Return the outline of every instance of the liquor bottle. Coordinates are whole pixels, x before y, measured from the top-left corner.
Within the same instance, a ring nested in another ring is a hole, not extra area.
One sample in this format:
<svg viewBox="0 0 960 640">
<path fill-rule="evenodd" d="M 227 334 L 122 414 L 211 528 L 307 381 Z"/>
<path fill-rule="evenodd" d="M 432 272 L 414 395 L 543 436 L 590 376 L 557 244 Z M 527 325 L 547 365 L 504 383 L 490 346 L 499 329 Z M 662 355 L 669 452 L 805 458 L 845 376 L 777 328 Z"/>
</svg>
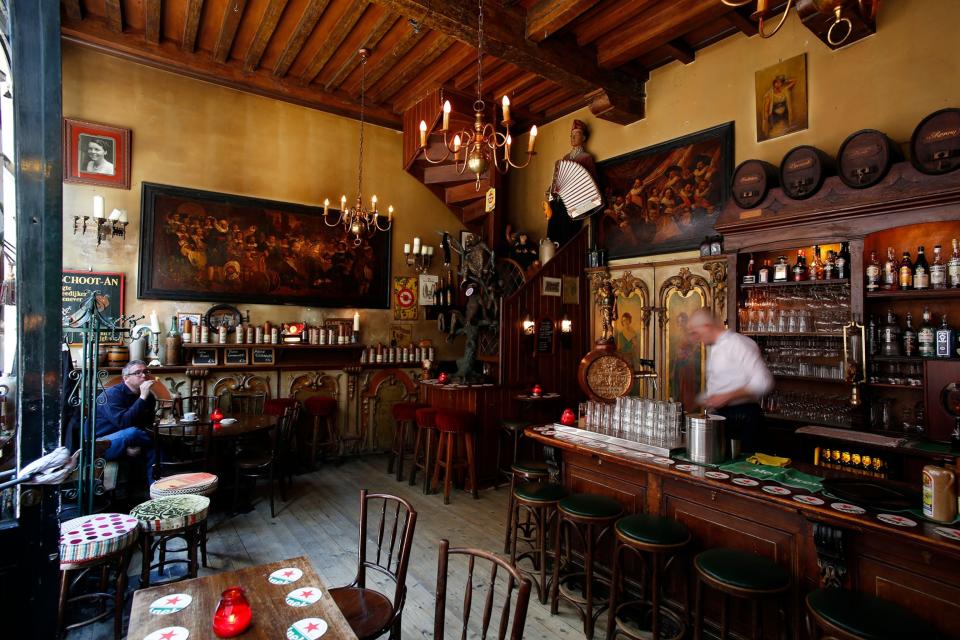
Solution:
<svg viewBox="0 0 960 640">
<path fill-rule="evenodd" d="M 912 282 L 914 290 L 920 290 L 929 289 L 930 285 L 930 279 L 929 266 L 926 260 L 924 246 L 918 246 L 917 258 L 913 267 L 913 278 Z"/>
<path fill-rule="evenodd" d="M 758 283 L 769 283 L 772 269 L 769 259 L 764 259 L 763 264 L 758 273 Z"/>
<path fill-rule="evenodd" d="M 870 260 L 866 268 L 866 287 L 867 291 L 875 291 L 879 288 L 880 274 L 880 263 L 875 249 L 871 254 Z"/>
<path fill-rule="evenodd" d="M 453 293 L 454 295 L 453 279 L 452 270 L 448 269 L 447 278 L 447 286 L 445 290 L 445 303 L 447 308 L 451 308 L 454 304 Z"/>
<path fill-rule="evenodd" d="M 947 287 L 947 269 L 946 265 L 943 261 L 941 253 L 942 249 L 941 244 L 934 245 L 934 260 L 929 269 L 929 277 L 931 289 L 943 289 Z"/>
<path fill-rule="evenodd" d="M 824 280 L 824 264 L 821 258 L 821 251 L 819 245 L 814 245 L 814 255 L 809 270 L 809 280 Z"/>
<path fill-rule="evenodd" d="M 870 313 L 867 326 L 867 349 L 869 356 L 877 355 L 879 351 L 879 337 L 878 324 L 875 315 Z"/>
<path fill-rule="evenodd" d="M 886 323 L 880 327 L 881 356 L 901 356 L 901 330 L 892 309 L 888 309 Z"/>
<path fill-rule="evenodd" d="M 779 256 L 777 262 L 774 266 L 774 275 L 773 282 L 784 282 L 788 280 L 789 265 L 786 256 Z"/>
<path fill-rule="evenodd" d="M 953 288 L 960 287 L 960 244 L 957 239 L 953 239 L 952 244 L 953 252 L 947 264 L 948 281 L 948 285 Z"/>
<path fill-rule="evenodd" d="M 895 290 L 899 288 L 898 276 L 899 270 L 899 266 L 896 260 L 893 247 L 888 247 L 887 254 L 887 258 L 883 265 L 882 272 L 882 283 L 881 285 L 884 290 Z"/>
<path fill-rule="evenodd" d="M 793 281 L 804 281 L 808 279 L 808 269 L 805 256 L 805 251 L 801 248 L 798 252 L 797 260 L 792 269 L 792 273 Z"/>
<path fill-rule="evenodd" d="M 936 338 L 935 331 L 932 325 L 932 314 L 926 305 L 923 312 L 923 322 L 918 332 L 918 349 L 920 357 L 927 358 L 932 358 L 936 356 Z"/>
<path fill-rule="evenodd" d="M 946 313 L 942 318 L 942 323 L 935 333 L 935 354 L 937 358 L 949 358 L 953 356 L 954 337 L 955 333 L 948 323 Z"/>
<path fill-rule="evenodd" d="M 908 312 L 906 316 L 906 327 L 903 332 L 903 355 L 907 357 L 912 357 L 916 356 L 918 338 L 917 333 L 912 324 L 912 313 Z"/>
<path fill-rule="evenodd" d="M 837 268 L 837 278 L 842 279 L 846 279 L 850 277 L 850 263 L 849 244 L 846 242 L 842 242 L 840 251 L 837 256 L 836 262 Z"/>
<path fill-rule="evenodd" d="M 755 267 L 755 263 L 753 255 L 751 253 L 747 268 L 746 273 L 743 278 L 743 284 L 752 284 L 756 282 Z"/>
<path fill-rule="evenodd" d="M 836 253 L 832 250 L 828 250 L 826 258 L 824 262 L 823 271 L 824 280 L 829 280 L 837 278 L 836 271 Z"/>
<path fill-rule="evenodd" d="M 913 265 L 908 251 L 903 251 L 902 258 L 898 273 L 898 281 L 900 289 L 907 290 L 911 288 L 913 280 Z"/>
</svg>

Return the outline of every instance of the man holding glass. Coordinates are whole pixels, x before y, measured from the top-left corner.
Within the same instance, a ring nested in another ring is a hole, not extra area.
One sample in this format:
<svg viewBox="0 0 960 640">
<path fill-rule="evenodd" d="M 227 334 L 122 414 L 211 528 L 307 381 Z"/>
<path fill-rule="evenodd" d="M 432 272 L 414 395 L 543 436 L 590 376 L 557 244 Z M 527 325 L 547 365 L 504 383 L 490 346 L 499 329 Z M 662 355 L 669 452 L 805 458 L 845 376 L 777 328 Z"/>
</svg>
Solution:
<svg viewBox="0 0 960 640">
<path fill-rule="evenodd" d="M 122 370 L 122 382 L 105 390 L 98 399 L 96 421 L 96 439 L 110 441 L 110 446 L 105 455 L 106 460 L 117 460 L 124 456 L 137 457 L 143 453 L 146 458 L 148 483 L 152 483 L 155 452 L 149 429 L 154 423 L 156 408 L 156 398 L 151 388 L 156 384 L 143 360 L 131 360 Z"/>
<path fill-rule="evenodd" d="M 714 410 L 725 418 L 726 437 L 741 441 L 745 452 L 755 453 L 760 442 L 760 434 L 763 422 L 763 413 L 759 403 L 762 397 L 773 389 L 774 381 L 756 343 L 749 338 L 727 329 L 708 310 L 700 308 L 692 314 L 686 326 L 691 336 L 710 348 L 707 359 L 706 392 L 698 398 L 701 406 Z"/>
</svg>

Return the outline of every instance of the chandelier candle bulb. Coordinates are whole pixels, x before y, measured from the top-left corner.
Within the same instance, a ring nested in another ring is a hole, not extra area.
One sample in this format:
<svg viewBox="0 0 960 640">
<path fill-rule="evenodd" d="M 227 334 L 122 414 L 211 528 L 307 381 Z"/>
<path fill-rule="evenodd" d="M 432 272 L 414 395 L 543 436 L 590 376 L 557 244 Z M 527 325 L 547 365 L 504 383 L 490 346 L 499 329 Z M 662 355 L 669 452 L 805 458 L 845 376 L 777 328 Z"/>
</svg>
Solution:
<svg viewBox="0 0 960 640">
<path fill-rule="evenodd" d="M 388 222 L 392 222 L 393 215 L 394 209 L 392 205 L 388 205 Z"/>
<path fill-rule="evenodd" d="M 328 213 L 329 205 L 329 199 L 325 198 L 324 201 L 324 210 L 323 212 L 325 217 Z"/>
<path fill-rule="evenodd" d="M 451 105 L 448 99 L 447 101 L 444 102 L 443 109 L 443 131 L 447 131 L 449 128 L 449 122 L 451 110 Z"/>
<path fill-rule="evenodd" d="M 374 194 L 371 198 L 372 208 L 375 213 L 377 209 L 377 204 L 378 200 L 376 195 Z"/>
<path fill-rule="evenodd" d="M 503 121 L 505 123 L 511 123 L 510 110 L 510 101 L 508 96 L 504 95 L 502 99 Z"/>
<path fill-rule="evenodd" d="M 355 312 L 353 316 L 353 331 L 357 333 L 360 329 L 360 319 L 359 312 Z"/>
<path fill-rule="evenodd" d="M 536 138 L 537 134 L 537 128 L 534 124 L 531 128 L 528 143 L 527 153 L 533 153 Z"/>
<path fill-rule="evenodd" d="M 426 133 L 427 127 L 425 121 L 421 120 L 419 127 L 420 133 L 420 146 L 425 149 L 426 145 Z"/>
<path fill-rule="evenodd" d="M 341 200 L 340 198 L 341 207 L 341 211 L 344 211 L 346 208 L 346 200 L 347 200 L 345 195 L 342 195 Z"/>
<path fill-rule="evenodd" d="M 453 142 L 453 148 L 455 155 L 459 153 L 462 143 L 461 139 L 459 135 L 455 135 Z"/>
</svg>

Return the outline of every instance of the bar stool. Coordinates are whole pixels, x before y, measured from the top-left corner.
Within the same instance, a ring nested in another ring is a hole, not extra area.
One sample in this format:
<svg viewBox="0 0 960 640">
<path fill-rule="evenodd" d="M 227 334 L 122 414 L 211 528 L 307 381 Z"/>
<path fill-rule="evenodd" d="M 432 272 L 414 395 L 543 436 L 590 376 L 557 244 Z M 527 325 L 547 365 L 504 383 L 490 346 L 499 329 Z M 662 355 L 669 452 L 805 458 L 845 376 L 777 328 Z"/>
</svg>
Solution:
<svg viewBox="0 0 960 640">
<path fill-rule="evenodd" d="M 167 564 L 185 563 L 189 566 L 186 575 L 161 583 L 166 584 L 189 578 L 197 578 L 198 571 L 197 550 L 202 546 L 206 520 L 210 502 L 209 498 L 199 495 L 185 494 L 169 496 L 147 501 L 138 505 L 131 510 L 131 515 L 138 520 L 142 531 L 141 546 L 142 559 L 140 581 L 140 588 L 150 587 L 150 570 L 156 568 L 161 576 Z M 187 551 L 187 559 L 166 560 L 167 546 L 169 541 L 178 538 L 184 540 L 185 548 L 174 551 Z M 159 561 L 154 565 L 153 560 L 154 549 L 159 551 Z"/>
<path fill-rule="evenodd" d="M 494 483 L 494 488 L 498 490 L 500 475 L 502 474 L 512 477 L 512 472 L 503 469 L 501 465 L 502 435 L 509 434 L 512 438 L 512 452 L 511 465 L 517 464 L 519 442 L 523 435 L 523 431 L 532 424 L 530 421 L 522 420 L 503 420 L 501 423 L 501 431 L 498 435 L 496 456 L 497 472 Z M 511 485 L 511 496 L 513 487 Z"/>
<path fill-rule="evenodd" d="M 547 603 L 547 538 L 551 531 L 551 522 L 555 520 L 558 502 L 567 496 L 567 490 L 560 484 L 545 482 L 526 482 L 511 489 L 511 510 L 508 516 L 508 541 L 511 564 L 516 567 L 519 561 L 525 558 L 530 558 L 538 575 L 532 582 L 537 586 L 538 597 L 543 605 Z M 517 548 L 521 529 L 532 548 L 518 555 Z M 523 525 L 519 523 L 521 509 L 525 511 L 533 518 Z M 521 570 L 533 577 L 533 573 Z"/>
<path fill-rule="evenodd" d="M 423 407 L 415 411 L 417 431 L 413 453 L 412 466 L 408 485 L 413 486 L 416 482 L 416 474 L 418 469 L 424 469 L 424 477 L 422 491 L 425 495 L 429 493 L 433 468 L 434 440 L 436 410 L 429 407 Z"/>
<path fill-rule="evenodd" d="M 700 640 L 702 634 L 703 612 L 702 592 L 704 583 L 720 592 L 722 600 L 720 639 L 726 639 L 728 632 L 728 620 L 729 596 L 750 600 L 752 610 L 752 637 L 762 637 L 762 618 L 759 606 L 759 600 L 784 595 L 790 589 L 791 579 L 789 571 L 769 559 L 750 552 L 725 548 L 719 548 L 700 552 L 693 561 L 696 572 L 696 588 L 695 599 L 696 613 L 694 631 L 695 640 Z"/>
<path fill-rule="evenodd" d="M 336 424 L 337 399 L 329 396 L 318 395 L 307 398 L 304 402 L 304 407 L 307 413 L 311 417 L 312 425 L 311 437 L 307 445 L 310 452 L 310 465 L 315 464 L 318 449 L 322 446 L 328 446 L 332 444 L 336 449 L 335 457 L 339 457 L 340 449 L 340 439 Z M 326 429 L 327 439 L 320 442 L 320 426 L 322 422 Z"/>
<path fill-rule="evenodd" d="M 510 481 L 510 493 L 508 499 L 504 553 L 509 553 L 512 535 L 514 530 L 514 523 L 512 519 L 514 512 L 514 493 L 518 482 L 541 482 L 549 478 L 549 470 L 545 462 L 527 462 L 525 463 L 516 463 L 511 466 Z M 529 531 L 524 530 L 524 535 L 529 537 Z"/>
<path fill-rule="evenodd" d="M 890 638 L 935 638 L 937 633 L 930 624 L 902 607 L 891 602 L 868 594 L 840 589 L 818 589 L 806 595 L 807 622 L 810 638 L 820 639 L 822 631 L 826 636 L 840 640 L 870 640 Z"/>
<path fill-rule="evenodd" d="M 139 531 L 137 519 L 126 514 L 112 513 L 101 513 L 73 519 L 61 524 L 59 544 L 60 562 L 60 588 L 58 608 L 58 629 L 63 630 L 76 628 L 102 619 L 112 613 L 108 609 L 86 620 L 64 627 L 66 609 L 70 603 L 85 600 L 113 600 L 114 638 L 120 640 L 122 629 L 123 605 L 127 581 L 127 570 Z M 101 567 L 100 591 L 69 597 L 70 588 L 79 582 L 84 572 L 97 567 Z M 116 576 L 113 593 L 106 592 L 110 567 L 116 567 Z"/>
<path fill-rule="evenodd" d="M 558 505 L 558 519 L 554 541 L 554 563 L 551 590 L 551 614 L 557 614 L 561 599 L 569 602 L 583 619 L 585 636 L 589 639 L 593 637 L 596 619 L 605 608 L 605 604 L 594 607 L 594 551 L 604 536 L 623 512 L 622 506 L 614 498 L 593 494 L 575 494 L 562 499 Z M 572 552 L 569 536 L 567 536 L 566 564 L 563 560 L 561 542 L 564 526 L 574 531 L 584 544 L 584 566 L 582 572 L 572 565 Z M 560 589 L 561 580 L 568 580 L 582 576 L 581 597 L 575 596 L 572 591 Z M 596 580 L 603 586 L 609 586 L 609 581 L 597 575 Z"/>
<path fill-rule="evenodd" d="M 617 521 L 615 527 L 616 538 L 613 555 L 610 597 L 606 636 L 608 640 L 624 635 L 630 638 L 638 638 L 643 632 L 628 622 L 635 620 L 645 621 L 644 611 L 637 612 L 637 605 L 642 610 L 647 604 L 647 581 L 649 577 L 650 637 L 659 640 L 661 631 L 660 580 L 662 563 L 665 571 L 672 560 L 688 546 L 691 539 L 689 531 L 680 523 L 672 519 L 646 514 L 639 514 L 624 517 Z M 624 553 L 631 553 L 643 563 L 643 575 L 640 600 L 619 602 L 622 577 L 621 572 Z M 684 622 L 671 611 L 665 609 L 672 633 L 669 637 L 682 638 L 687 628 Z"/>
<path fill-rule="evenodd" d="M 395 425 L 393 444 L 388 459 L 387 474 L 392 473 L 396 464 L 396 480 L 400 482 L 403 478 L 403 465 L 406 449 L 406 442 L 409 437 L 407 427 L 415 424 L 417 409 L 424 408 L 425 405 L 414 403 L 398 402 L 391 407 Z"/>
<path fill-rule="evenodd" d="M 440 436 L 437 449 L 437 455 L 433 474 L 432 485 L 435 489 L 439 481 L 441 468 L 444 472 L 444 504 L 449 504 L 449 499 L 451 475 L 454 470 L 466 467 L 468 473 L 471 493 L 474 499 L 478 499 L 473 436 L 475 427 L 474 414 L 468 411 L 449 409 L 438 409 L 435 418 L 435 423 Z M 454 452 L 458 438 L 462 441 L 466 456 L 465 462 L 461 459 L 455 459 Z"/>
</svg>

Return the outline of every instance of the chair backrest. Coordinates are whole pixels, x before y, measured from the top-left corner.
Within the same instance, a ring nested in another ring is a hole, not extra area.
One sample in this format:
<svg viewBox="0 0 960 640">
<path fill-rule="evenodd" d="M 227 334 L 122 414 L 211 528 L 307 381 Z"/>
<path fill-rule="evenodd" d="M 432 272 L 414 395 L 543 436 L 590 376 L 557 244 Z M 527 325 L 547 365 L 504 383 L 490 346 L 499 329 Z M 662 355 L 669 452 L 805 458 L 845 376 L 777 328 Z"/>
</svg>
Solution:
<svg viewBox="0 0 960 640">
<path fill-rule="evenodd" d="M 219 397 L 212 395 L 198 395 L 185 396 L 178 398 L 174 408 L 174 413 L 177 418 L 181 418 L 186 412 L 195 412 L 201 420 L 205 420 L 214 409 L 218 407 L 219 403 Z"/>
<path fill-rule="evenodd" d="M 233 414 L 262 415 L 264 411 L 264 405 L 266 398 L 266 393 L 236 392 L 232 391 L 224 394 L 220 398 L 221 402 L 220 409 L 225 409 L 228 413 Z"/>
<path fill-rule="evenodd" d="M 294 406 L 298 403 L 298 399 L 291 397 L 285 398 L 277 398 L 265 399 L 263 407 L 263 413 L 266 415 L 282 416 L 287 409 Z"/>
<path fill-rule="evenodd" d="M 521 640 L 526 619 L 531 583 L 509 562 L 483 550 L 467 548 L 450 548 L 447 539 L 440 540 L 436 597 L 434 640 L 444 640 L 444 634 L 449 556 L 454 555 L 467 556 L 468 560 L 462 610 L 462 637 L 466 638 L 471 616 L 474 593 L 482 597 L 484 592 L 480 633 L 471 633 L 469 637 L 477 637 L 486 640 L 498 591 L 502 601 L 500 616 L 495 637 L 499 640 Z M 490 574 L 485 578 L 478 572 L 478 579 L 474 579 L 477 559 L 490 564 Z M 506 576 L 506 586 L 497 588 L 497 579 L 500 568 Z M 515 604 L 512 600 L 515 589 L 517 591 Z"/>
<path fill-rule="evenodd" d="M 154 441 L 157 451 L 155 467 L 155 479 L 184 472 L 209 470 L 209 456 L 212 428 L 210 423 L 200 421 L 193 424 L 174 424 L 170 425 L 156 424 L 152 427 Z"/>
<path fill-rule="evenodd" d="M 391 624 L 399 615 L 403 608 L 406 595 L 406 578 L 417 515 L 411 504 L 402 498 L 386 494 L 369 494 L 364 488 L 360 493 L 360 503 L 358 569 L 354 585 L 360 588 L 366 588 L 367 569 L 373 570 L 395 582 L 395 592 L 392 602 L 393 610 Z M 371 544 L 368 549 L 368 518 L 377 520 L 370 540 Z"/>
<path fill-rule="evenodd" d="M 274 439 L 274 455 L 276 459 L 284 459 L 292 451 L 296 425 L 299 419 L 301 408 L 298 402 L 292 406 L 285 408 L 279 420 Z"/>
</svg>

